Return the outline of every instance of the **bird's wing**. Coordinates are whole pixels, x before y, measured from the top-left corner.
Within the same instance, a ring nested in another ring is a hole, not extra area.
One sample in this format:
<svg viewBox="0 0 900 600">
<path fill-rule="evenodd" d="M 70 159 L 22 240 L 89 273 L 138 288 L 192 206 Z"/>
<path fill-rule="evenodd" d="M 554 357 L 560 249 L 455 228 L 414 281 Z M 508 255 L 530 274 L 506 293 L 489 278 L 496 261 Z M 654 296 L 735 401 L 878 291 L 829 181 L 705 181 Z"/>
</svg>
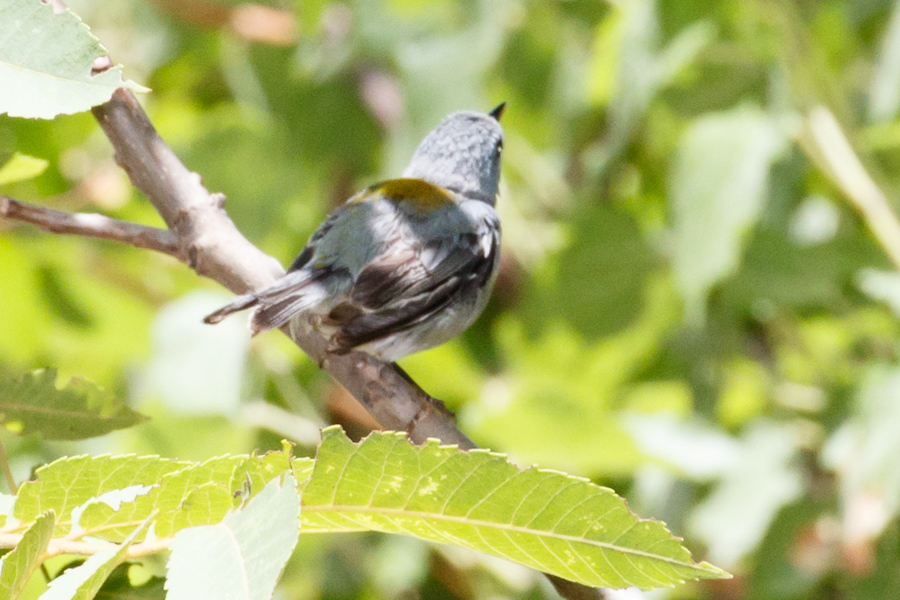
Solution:
<svg viewBox="0 0 900 600">
<path fill-rule="evenodd" d="M 426 236 L 400 236 L 389 242 L 384 251 L 357 274 L 346 301 L 336 306 L 328 316 L 329 323 L 338 327 L 338 332 L 333 336 L 330 350 L 339 353 L 404 330 L 426 321 L 451 304 L 454 300 L 488 284 L 499 250 L 499 226 L 495 216 L 471 220 L 457 209 L 448 211 L 446 222 L 437 225 L 433 234 Z"/>
</svg>

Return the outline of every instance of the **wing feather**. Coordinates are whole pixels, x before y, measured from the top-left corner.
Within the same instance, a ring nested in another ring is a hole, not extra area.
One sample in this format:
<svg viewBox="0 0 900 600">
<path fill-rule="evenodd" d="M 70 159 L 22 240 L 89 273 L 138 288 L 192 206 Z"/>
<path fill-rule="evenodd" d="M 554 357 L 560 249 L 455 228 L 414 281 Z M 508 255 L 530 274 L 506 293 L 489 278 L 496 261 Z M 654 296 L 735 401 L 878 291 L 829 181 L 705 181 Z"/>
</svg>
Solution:
<svg viewBox="0 0 900 600">
<path fill-rule="evenodd" d="M 356 347 L 392 334 L 405 331 L 434 317 L 457 300 L 486 286 L 492 274 L 499 247 L 499 236 L 486 231 L 485 235 L 490 238 L 486 245 L 482 244 L 481 236 L 471 233 L 440 240 L 440 245 L 450 249 L 446 252 L 430 253 L 404 251 L 394 253 L 382 260 L 368 265 L 359 275 L 351 291 L 352 304 L 357 310 L 342 310 L 348 318 L 331 320 L 339 329 L 332 339 L 328 350 L 337 353 L 346 353 Z M 432 256 L 440 256 L 438 262 L 424 262 Z"/>
</svg>

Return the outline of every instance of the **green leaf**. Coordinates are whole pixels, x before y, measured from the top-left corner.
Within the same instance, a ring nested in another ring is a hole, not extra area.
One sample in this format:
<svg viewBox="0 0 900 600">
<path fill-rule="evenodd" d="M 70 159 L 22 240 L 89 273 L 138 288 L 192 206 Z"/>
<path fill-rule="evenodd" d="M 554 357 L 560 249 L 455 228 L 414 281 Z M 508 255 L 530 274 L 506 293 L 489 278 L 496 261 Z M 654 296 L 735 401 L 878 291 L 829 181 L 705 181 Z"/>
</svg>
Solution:
<svg viewBox="0 0 900 600">
<path fill-rule="evenodd" d="M 274 478 L 291 470 L 297 482 L 305 480 L 311 472 L 314 463 L 312 459 L 304 458 L 297 459 L 292 457 L 293 446 L 290 442 L 282 441 L 282 452 L 269 452 L 259 456 L 255 454 L 244 460 L 235 468 L 232 474 L 229 489 L 233 496 L 235 508 L 248 499 L 242 496 L 244 491 L 249 490 L 251 497 L 260 491 Z"/>
<path fill-rule="evenodd" d="M 0 561 L 0 597 L 9 600 L 14 600 L 19 597 L 28 581 L 41 563 L 40 559 L 46 550 L 53 533 L 55 522 L 55 515 L 53 511 L 49 511 L 39 517 L 25 533 L 15 548 Z"/>
<path fill-rule="evenodd" d="M 73 379 L 62 389 L 57 389 L 55 383 L 57 376 L 55 370 L 37 370 L 16 379 L 0 379 L 0 421 L 9 429 L 25 434 L 38 432 L 46 439 L 75 440 L 93 437 L 141 423 L 148 419 L 96 386 L 83 380 Z"/>
<path fill-rule="evenodd" d="M 106 456 L 96 457 L 82 456 L 61 459 L 38 469 L 36 473 L 36 480 L 26 482 L 20 487 L 13 513 L 14 517 L 24 523 L 30 523 L 46 510 L 53 509 L 58 516 L 57 532 L 64 534 L 72 522 L 72 511 L 95 497 L 134 486 L 151 486 L 157 484 L 165 474 L 184 468 L 188 463 L 154 457 L 121 456 L 115 457 Z"/>
<path fill-rule="evenodd" d="M 120 541 L 135 524 L 155 513 L 154 530 L 156 537 L 165 538 L 184 528 L 219 523 L 228 512 L 261 491 L 269 481 L 289 470 L 293 461 L 295 473 L 312 470 L 312 459 L 290 459 L 291 446 L 287 443 L 281 452 L 271 452 L 261 456 L 227 456 L 214 458 L 199 464 L 188 465 L 177 471 L 165 474 L 150 491 L 118 506 L 105 502 L 94 502 L 85 507 L 78 520 L 79 527 L 87 534 L 112 541 Z"/>
<path fill-rule="evenodd" d="M 207 483 L 188 493 L 177 509 L 157 521 L 155 529 L 159 537 L 170 537 L 180 530 L 197 526 L 217 524 L 221 522 L 232 508 L 232 501 L 234 497 L 227 489 L 214 483 Z"/>
<path fill-rule="evenodd" d="M 741 107 L 727 112 L 701 117 L 692 123 L 679 144 L 669 188 L 673 206 L 673 263 L 676 279 L 686 303 L 689 321 L 697 325 L 704 320 L 706 296 L 713 285 L 736 269 L 742 249 L 742 234 L 756 222 L 764 203 L 770 167 L 785 146 L 785 134 L 772 117 L 754 108 Z"/>
<path fill-rule="evenodd" d="M 337 426 L 324 430 L 314 472 L 302 493 L 301 521 L 304 530 L 337 531 L 370 530 L 404 534 L 482 551 L 590 586 L 617 588 L 636 586 L 646 589 L 672 585 L 691 579 L 728 577 L 723 571 L 707 563 L 693 563 L 690 554 L 660 522 L 638 519 L 612 491 L 561 473 L 533 468 L 521 471 L 501 456 L 483 450 L 463 451 L 431 440 L 422 447 L 412 446 L 402 433 L 375 432 L 358 445 L 351 442 Z"/>
<path fill-rule="evenodd" d="M 77 16 L 69 10 L 55 16 L 52 5 L 32 0 L 0 3 L 0 21 L 6 25 L 0 38 L 0 114 L 7 113 L 11 116 L 48 119 L 60 114 L 71 114 L 83 111 L 107 101 L 116 89 L 124 86 L 140 92 L 145 89 L 130 81 L 122 81 L 120 66 L 92 76 L 91 71 L 95 59 L 106 55 L 106 51 Z"/>
<path fill-rule="evenodd" d="M 176 535 L 171 547 L 172 553 L 168 563 L 167 600 L 193 600 L 205 598 L 220 600 L 268 600 L 272 595 L 276 582 L 299 537 L 298 519 L 300 504 L 294 479 L 288 476 L 282 484 L 274 480 L 242 511 L 228 515 L 220 524 L 184 529 Z"/>
<path fill-rule="evenodd" d="M 45 160 L 17 152 L 0 168 L 0 185 L 3 185 L 34 178 L 43 173 L 47 168 L 49 163 Z"/>
<path fill-rule="evenodd" d="M 149 525 L 149 520 L 142 523 L 121 545 L 97 553 L 91 556 L 80 566 L 67 570 L 60 576 L 51 581 L 48 590 L 40 596 L 38 600 L 91 600 L 98 592 L 107 578 L 123 561 L 130 545 L 136 538 Z"/>
</svg>

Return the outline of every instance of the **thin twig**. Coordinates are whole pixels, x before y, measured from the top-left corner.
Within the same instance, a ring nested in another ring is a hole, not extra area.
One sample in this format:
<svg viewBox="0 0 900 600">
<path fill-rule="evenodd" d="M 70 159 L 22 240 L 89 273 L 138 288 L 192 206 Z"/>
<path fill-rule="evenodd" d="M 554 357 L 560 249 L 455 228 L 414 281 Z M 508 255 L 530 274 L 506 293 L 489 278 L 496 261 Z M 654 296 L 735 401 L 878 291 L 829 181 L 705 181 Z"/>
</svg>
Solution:
<svg viewBox="0 0 900 600">
<path fill-rule="evenodd" d="M 17 490 L 17 485 L 11 470 L 6 452 L 2 442 L 0 442 L 0 468 L 1 469 L 11 494 L 16 494 Z"/>
<path fill-rule="evenodd" d="M 155 250 L 179 258 L 183 255 L 180 251 L 177 237 L 170 231 L 123 221 L 97 214 L 85 213 L 74 214 L 24 203 L 9 197 L 0 195 L 0 216 L 12 220 L 27 222 L 54 233 L 72 234 L 121 242 L 137 247 Z"/>
</svg>

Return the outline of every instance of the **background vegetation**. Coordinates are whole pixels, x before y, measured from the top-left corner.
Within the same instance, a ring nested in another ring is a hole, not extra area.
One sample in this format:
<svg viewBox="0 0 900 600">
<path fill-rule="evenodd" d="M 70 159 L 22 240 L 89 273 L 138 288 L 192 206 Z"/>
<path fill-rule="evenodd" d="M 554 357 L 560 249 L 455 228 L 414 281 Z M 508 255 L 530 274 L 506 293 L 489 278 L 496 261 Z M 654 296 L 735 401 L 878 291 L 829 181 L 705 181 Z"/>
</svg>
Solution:
<svg viewBox="0 0 900 600">
<path fill-rule="evenodd" d="M 420 138 L 448 112 L 508 102 L 501 213 L 504 225 L 503 270 L 487 313 L 460 340 L 401 362 L 415 380 L 457 412 L 462 428 L 478 442 L 517 461 L 584 475 L 625 495 L 636 512 L 664 520 L 699 556 L 735 573 L 735 580 L 696 583 L 651 595 L 655 598 L 888 598 L 900 582 L 900 362 L 900 283 L 893 199 L 900 183 L 900 3 L 883 0 L 406 1 L 279 2 L 263 5 L 199 0 L 107 3 L 82 0 L 70 2 L 132 79 L 154 90 L 142 99 L 160 133 L 209 189 L 226 193 L 230 215 L 251 240 L 287 264 L 326 214 L 358 188 L 399 173 Z M 373 425 L 351 400 L 279 334 L 249 340 L 241 318 L 210 329 L 199 318 L 231 297 L 168 258 L 116 244 L 47 234 L 4 221 L 0 225 L 0 366 L 11 374 L 46 366 L 99 383 L 153 418 L 138 427 L 77 444 L 0 434 L 20 481 L 38 464 L 77 453 L 135 452 L 198 460 L 230 452 L 277 449 L 286 436 L 312 451 L 321 425 L 335 420 L 359 436 Z M 405 538 L 352 534 L 302 537 L 279 588 L 288 598 L 436 598 L 539 597 L 552 592 L 529 570 Z M 156 225 L 158 215 L 129 185 L 90 113 L 45 122 L 0 117 L 0 151 L 4 160 L 16 151 L 48 161 L 43 175 L 0 187 L 0 192 L 60 209 L 93 211 Z"/>
</svg>

